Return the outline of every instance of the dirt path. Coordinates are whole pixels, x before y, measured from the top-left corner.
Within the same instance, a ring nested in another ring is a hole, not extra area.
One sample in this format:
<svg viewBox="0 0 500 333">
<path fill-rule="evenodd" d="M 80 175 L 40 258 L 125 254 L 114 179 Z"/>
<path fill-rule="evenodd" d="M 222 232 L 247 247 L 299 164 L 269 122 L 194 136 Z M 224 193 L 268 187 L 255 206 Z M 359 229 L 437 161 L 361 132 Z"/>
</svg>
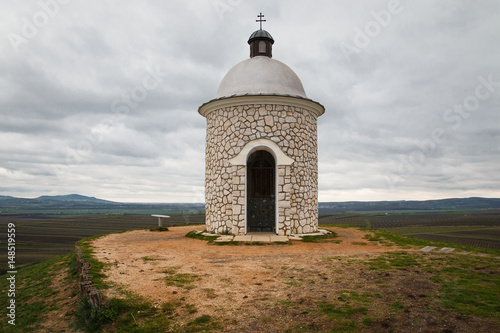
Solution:
<svg viewBox="0 0 500 333">
<path fill-rule="evenodd" d="M 343 330 L 365 332 L 393 331 L 398 332 L 494 332 L 498 327 L 497 322 L 477 317 L 466 317 L 443 308 L 439 303 L 440 285 L 432 281 L 432 274 L 417 265 L 388 270 L 372 270 L 368 267 L 370 259 L 380 260 L 382 253 L 402 250 L 396 246 L 387 246 L 365 240 L 366 232 L 348 228 L 330 228 L 340 236 L 336 240 L 341 242 L 309 243 L 294 240 L 291 245 L 272 244 L 261 246 L 227 246 L 210 245 L 205 241 L 184 237 L 190 230 L 203 230 L 203 226 L 172 227 L 168 232 L 135 231 L 105 236 L 94 241 L 95 254 L 100 261 L 111 264 L 106 272 L 108 280 L 150 300 L 159 307 L 166 303 L 178 304 L 175 319 L 181 326 L 202 315 L 208 315 L 216 319 L 220 325 L 218 331 L 225 332 L 298 332 L 309 331 L 326 332 Z M 111 290 L 107 296 L 120 296 Z M 419 256 L 431 255 L 415 252 Z"/>
<path fill-rule="evenodd" d="M 93 243 L 97 257 L 100 261 L 111 264 L 111 269 L 106 272 L 109 280 L 151 300 L 159 305 L 181 299 L 196 306 L 202 313 L 219 317 L 229 315 L 235 324 L 250 316 L 258 317 L 262 315 L 262 309 L 257 305 L 266 306 L 295 298 L 314 296 L 320 298 L 345 285 L 345 281 L 337 281 L 332 287 L 332 263 L 329 259 L 355 256 L 368 257 L 383 251 L 395 251 L 394 247 L 366 244 L 365 232 L 352 229 L 331 228 L 339 234 L 340 243 L 305 243 L 295 240 L 292 245 L 236 246 L 224 246 L 210 245 L 205 241 L 184 237 L 190 230 L 203 230 L 203 226 L 173 227 L 167 232 L 134 231 L 120 234 L 113 234 L 98 239 Z M 190 283 L 174 282 L 168 286 L 165 278 L 169 274 L 195 280 Z M 310 281 L 312 287 L 308 289 L 300 288 L 303 281 Z M 349 272 L 342 272 L 343 279 L 349 279 Z M 352 242 L 363 242 L 367 245 L 353 245 Z"/>
</svg>

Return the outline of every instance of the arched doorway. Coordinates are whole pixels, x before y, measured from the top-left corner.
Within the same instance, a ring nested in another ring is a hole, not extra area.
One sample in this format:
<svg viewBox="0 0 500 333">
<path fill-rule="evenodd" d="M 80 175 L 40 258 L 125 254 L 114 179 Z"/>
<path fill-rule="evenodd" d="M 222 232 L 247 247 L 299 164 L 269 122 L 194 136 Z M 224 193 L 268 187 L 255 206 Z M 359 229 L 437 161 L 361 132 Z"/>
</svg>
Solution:
<svg viewBox="0 0 500 333">
<path fill-rule="evenodd" d="M 275 173 L 276 165 L 274 157 L 268 152 L 264 150 L 259 150 L 250 155 L 247 164 L 247 232 L 275 232 L 276 222 L 276 206 Z"/>
</svg>

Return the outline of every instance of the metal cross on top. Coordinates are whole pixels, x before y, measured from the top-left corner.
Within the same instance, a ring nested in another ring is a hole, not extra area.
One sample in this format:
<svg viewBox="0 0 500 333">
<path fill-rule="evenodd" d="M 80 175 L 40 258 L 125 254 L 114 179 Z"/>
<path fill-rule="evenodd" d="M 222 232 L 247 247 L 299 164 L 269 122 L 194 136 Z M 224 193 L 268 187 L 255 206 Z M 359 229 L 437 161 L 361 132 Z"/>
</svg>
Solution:
<svg viewBox="0 0 500 333">
<path fill-rule="evenodd" d="M 263 16 L 262 12 L 260 12 L 260 15 L 256 16 L 260 19 L 256 20 L 256 22 L 260 22 L 260 30 L 262 30 L 262 22 L 266 22 L 266 20 L 263 20 L 264 14 Z"/>
</svg>

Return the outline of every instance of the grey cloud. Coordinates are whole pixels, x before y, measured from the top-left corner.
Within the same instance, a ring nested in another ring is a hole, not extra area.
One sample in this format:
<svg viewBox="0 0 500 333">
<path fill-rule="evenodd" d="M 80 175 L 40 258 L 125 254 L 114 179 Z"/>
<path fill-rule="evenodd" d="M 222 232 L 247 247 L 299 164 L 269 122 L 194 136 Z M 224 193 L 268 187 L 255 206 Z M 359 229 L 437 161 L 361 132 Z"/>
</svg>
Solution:
<svg viewBox="0 0 500 333">
<path fill-rule="evenodd" d="M 321 201 L 423 199 L 469 195 L 500 196 L 497 173 L 500 160 L 500 86 L 468 117 L 445 119 L 446 111 L 474 95 L 479 76 L 500 82 L 500 70 L 497 15 L 500 5 L 497 1 L 401 2 L 403 10 L 348 61 L 340 49 L 341 42 L 352 44 L 356 29 L 375 19 L 371 13 L 387 9 L 387 1 L 340 2 L 256 1 L 233 2 L 221 16 L 210 1 L 152 1 L 125 6 L 116 2 L 71 2 L 16 53 L 5 37 L 0 44 L 0 158 L 1 194 L 27 196 L 79 192 L 108 199 L 132 201 L 176 201 L 201 202 L 203 198 L 205 119 L 197 113 L 198 106 L 214 97 L 220 82 L 227 71 L 250 54 L 246 40 L 258 26 L 254 21 L 258 12 L 263 10 L 268 20 L 264 26 L 275 38 L 274 57 L 288 64 L 299 76 L 309 97 L 325 105 L 327 111 L 318 121 Z M 40 8 L 35 4 L 9 3 L 0 4 L 1 35 L 20 31 L 23 17 L 29 17 Z M 127 106 L 124 114 L 116 113 L 113 104 L 142 85 L 149 68 L 161 68 L 161 82 L 133 107 Z M 444 139 L 432 148 L 420 147 L 440 127 L 445 133 Z M 411 165 L 404 165 L 401 160 L 420 157 Z M 390 186 L 386 177 L 399 177 L 399 181 Z"/>
</svg>

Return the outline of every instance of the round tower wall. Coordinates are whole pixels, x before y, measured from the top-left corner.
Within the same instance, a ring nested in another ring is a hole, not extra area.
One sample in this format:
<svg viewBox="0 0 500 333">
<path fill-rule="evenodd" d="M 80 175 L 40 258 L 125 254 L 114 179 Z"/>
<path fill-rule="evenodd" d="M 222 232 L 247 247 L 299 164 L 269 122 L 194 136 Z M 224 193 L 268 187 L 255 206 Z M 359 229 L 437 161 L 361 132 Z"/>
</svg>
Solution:
<svg viewBox="0 0 500 333">
<path fill-rule="evenodd" d="M 205 195 L 207 231 L 220 234 L 227 233 L 238 235 L 245 235 L 246 207 L 246 165 L 233 165 L 230 160 L 236 157 L 249 142 L 260 139 L 266 139 L 275 143 L 283 153 L 293 160 L 293 163 L 285 165 L 276 164 L 277 176 L 276 197 L 277 205 L 276 214 L 278 221 L 278 235 L 285 235 L 315 232 L 318 226 L 318 181 L 317 128 L 317 113 L 302 107 L 272 104 L 247 104 L 243 105 L 222 107 L 211 111 L 207 115 L 206 162 L 206 182 Z"/>
</svg>

